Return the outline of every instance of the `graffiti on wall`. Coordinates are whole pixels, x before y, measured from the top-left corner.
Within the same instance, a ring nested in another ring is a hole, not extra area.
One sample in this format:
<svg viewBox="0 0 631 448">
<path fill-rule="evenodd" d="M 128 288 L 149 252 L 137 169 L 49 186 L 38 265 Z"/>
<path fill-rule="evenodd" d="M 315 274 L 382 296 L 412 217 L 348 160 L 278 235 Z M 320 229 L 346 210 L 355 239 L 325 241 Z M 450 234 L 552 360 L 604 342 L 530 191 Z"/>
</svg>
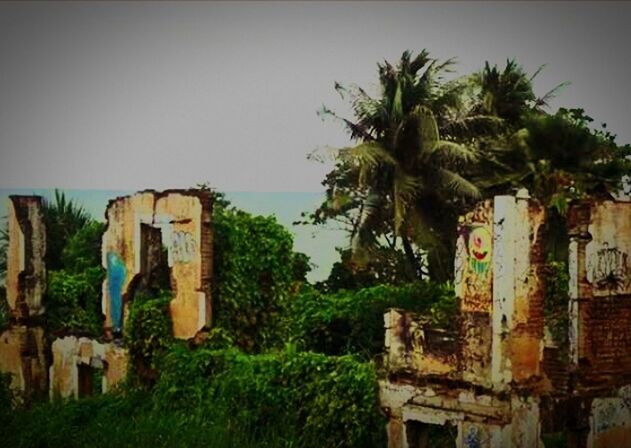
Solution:
<svg viewBox="0 0 631 448">
<path fill-rule="evenodd" d="M 196 242 L 191 233 L 183 231 L 176 231 L 172 233 L 171 244 L 171 251 L 174 262 L 187 263 L 192 261 L 196 252 Z"/>
<path fill-rule="evenodd" d="M 492 242 L 491 234 L 487 228 L 483 226 L 478 226 L 471 229 L 469 236 L 469 240 L 468 244 L 469 252 L 469 260 L 471 268 L 478 276 L 485 276 L 488 271 L 491 258 Z"/>
<path fill-rule="evenodd" d="M 615 247 L 610 248 L 608 243 L 604 243 L 602 248 L 592 255 L 590 262 L 589 271 L 591 275 L 591 280 L 596 289 L 600 291 L 606 291 L 610 293 L 622 293 L 631 289 L 631 271 L 629 267 L 628 254 Z"/>
<path fill-rule="evenodd" d="M 463 299 L 464 309 L 471 311 L 487 311 L 490 307 L 490 291 L 492 248 L 492 235 L 488 225 L 479 222 L 460 226 L 456 250 L 455 279 L 458 295 Z"/>
<path fill-rule="evenodd" d="M 114 252 L 107 253 L 107 281 L 110 299 L 109 310 L 113 331 L 118 332 L 122 331 L 123 321 L 123 289 L 127 274 L 127 269 L 122 259 Z"/>
<path fill-rule="evenodd" d="M 479 429 L 475 426 L 470 426 L 465 438 L 465 447 L 470 448 L 481 448 Z"/>
</svg>

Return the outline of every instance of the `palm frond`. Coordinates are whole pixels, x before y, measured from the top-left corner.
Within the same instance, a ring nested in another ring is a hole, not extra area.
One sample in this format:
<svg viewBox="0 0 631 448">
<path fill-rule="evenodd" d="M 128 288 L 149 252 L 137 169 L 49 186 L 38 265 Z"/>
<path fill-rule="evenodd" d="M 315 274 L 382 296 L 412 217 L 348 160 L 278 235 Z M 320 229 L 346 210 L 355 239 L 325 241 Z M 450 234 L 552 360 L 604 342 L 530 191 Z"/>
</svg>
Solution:
<svg viewBox="0 0 631 448">
<path fill-rule="evenodd" d="M 398 235 L 400 231 L 401 226 L 405 220 L 407 212 L 413 201 L 416 197 L 422 185 L 421 181 L 417 178 L 404 173 L 402 169 L 396 168 L 394 177 L 393 188 L 394 218 L 394 224 L 395 234 Z"/>
<path fill-rule="evenodd" d="M 453 142 L 452 141 L 440 140 L 436 144 L 432 152 L 432 160 L 441 166 L 451 166 L 459 164 L 470 164 L 476 162 L 478 158 L 477 154 L 470 148 L 464 145 Z"/>
<path fill-rule="evenodd" d="M 439 168 L 436 173 L 442 184 L 446 189 L 450 190 L 455 194 L 464 197 L 474 199 L 479 199 L 481 196 L 479 189 L 472 183 L 457 173 L 443 168 Z"/>
<path fill-rule="evenodd" d="M 374 168 L 380 165 L 387 165 L 394 166 L 398 163 L 395 158 L 379 143 L 374 141 L 361 143 L 353 147 L 348 147 L 342 148 L 337 151 L 338 158 L 347 161 L 372 168 Z"/>
<path fill-rule="evenodd" d="M 432 111 L 427 106 L 418 106 L 409 114 L 409 119 L 414 125 L 416 129 L 420 155 L 425 155 L 427 151 L 431 151 L 439 140 L 439 134 L 437 122 Z"/>
</svg>

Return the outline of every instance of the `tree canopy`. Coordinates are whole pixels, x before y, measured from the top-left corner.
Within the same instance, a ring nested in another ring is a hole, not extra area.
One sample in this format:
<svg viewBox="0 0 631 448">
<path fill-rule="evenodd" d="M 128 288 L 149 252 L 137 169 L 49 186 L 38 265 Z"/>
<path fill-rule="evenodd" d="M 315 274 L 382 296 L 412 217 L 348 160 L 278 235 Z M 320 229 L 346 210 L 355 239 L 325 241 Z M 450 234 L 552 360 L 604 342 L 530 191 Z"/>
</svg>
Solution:
<svg viewBox="0 0 631 448">
<path fill-rule="evenodd" d="M 343 222 L 348 232 L 351 254 L 345 262 L 356 267 L 366 266 L 383 250 L 402 253 L 408 267 L 399 271 L 405 277 L 411 272 L 419 279 L 427 275 L 438 281 L 451 279 L 457 216 L 479 199 L 524 187 L 562 216 L 570 199 L 600 191 L 611 192 L 621 188 L 623 176 L 630 173 L 629 146 L 617 146 L 614 135 L 604 130 L 594 130 L 588 126 L 592 120 L 582 109 L 561 109 L 554 114 L 544 111 L 549 101 L 566 82 L 540 97 L 534 93 L 532 81 L 542 67 L 530 76 L 513 60 L 508 60 L 504 69 L 486 63 L 480 72 L 448 79 L 454 68 L 454 59 L 440 62 L 424 50 L 414 56 L 407 50 L 396 64 L 377 63 L 380 92 L 375 98 L 360 86 L 335 83 L 335 88 L 350 105 L 354 116 L 346 119 L 325 106 L 318 114 L 342 122 L 354 144 L 334 151 L 336 166 L 325 178 L 326 200 L 309 217 L 309 223 L 321 224 L 331 221 Z"/>
</svg>

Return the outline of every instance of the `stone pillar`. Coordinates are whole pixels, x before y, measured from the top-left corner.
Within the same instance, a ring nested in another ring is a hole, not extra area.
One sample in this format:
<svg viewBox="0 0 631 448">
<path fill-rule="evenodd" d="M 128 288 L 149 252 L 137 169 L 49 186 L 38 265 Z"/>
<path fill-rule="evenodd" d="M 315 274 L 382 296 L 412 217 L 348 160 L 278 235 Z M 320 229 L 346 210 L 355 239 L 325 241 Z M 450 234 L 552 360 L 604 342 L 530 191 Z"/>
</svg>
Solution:
<svg viewBox="0 0 631 448">
<path fill-rule="evenodd" d="M 42 297 L 45 289 L 46 279 L 46 271 L 45 267 L 46 233 L 41 210 L 42 203 L 40 196 L 10 196 L 8 207 L 8 225 L 9 241 L 7 259 L 7 274 L 6 279 L 7 299 L 11 316 L 16 319 L 26 319 L 43 313 Z"/>
<path fill-rule="evenodd" d="M 9 240 L 7 258 L 6 292 L 11 325 L 0 336 L 0 372 L 12 374 L 11 388 L 18 393 L 18 398 L 27 400 L 45 393 L 48 381 L 44 348 L 45 339 L 43 330 L 40 326 L 44 307 L 42 300 L 46 285 L 45 253 L 46 247 L 46 235 L 42 212 L 42 198 L 38 196 L 9 196 L 7 215 Z"/>
</svg>

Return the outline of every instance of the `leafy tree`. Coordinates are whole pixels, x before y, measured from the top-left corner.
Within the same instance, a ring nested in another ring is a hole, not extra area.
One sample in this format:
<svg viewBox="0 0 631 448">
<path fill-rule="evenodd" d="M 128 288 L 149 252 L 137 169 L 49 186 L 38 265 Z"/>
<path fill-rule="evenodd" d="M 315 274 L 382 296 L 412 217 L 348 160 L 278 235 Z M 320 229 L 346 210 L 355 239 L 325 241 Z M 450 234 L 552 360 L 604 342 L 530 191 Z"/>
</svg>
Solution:
<svg viewBox="0 0 631 448">
<path fill-rule="evenodd" d="M 100 266 L 101 262 L 101 249 L 102 237 L 106 228 L 106 224 L 96 221 L 90 221 L 73 235 L 69 237 L 61 253 L 61 262 L 66 270 L 77 273 L 89 268 Z"/>
<path fill-rule="evenodd" d="M 370 249 L 384 243 L 393 250 L 402 249 L 408 262 L 418 277 L 423 277 L 420 248 L 427 250 L 430 276 L 438 280 L 451 277 L 452 266 L 447 262 L 454 247 L 450 236 L 459 208 L 469 200 L 481 197 L 478 188 L 463 176 L 466 167 L 476 162 L 475 136 L 493 133 L 502 121 L 493 115 L 482 113 L 471 90 L 471 80 L 467 77 L 445 82 L 444 75 L 450 71 L 454 61 L 438 62 L 423 51 L 414 58 L 406 50 L 396 67 L 387 62 L 378 65 L 381 95 L 375 99 L 358 86 L 344 87 L 336 83 L 336 88 L 351 105 L 356 119 L 352 121 L 341 117 L 325 107 L 321 114 L 341 120 L 358 145 L 338 150 L 336 168 L 325 180 L 328 200 L 314 213 L 313 222 L 323 221 L 341 214 L 352 215 L 350 233 L 355 260 L 370 259 Z"/>
<path fill-rule="evenodd" d="M 321 224 L 337 220 L 349 233 L 353 256 L 341 262 L 344 268 L 336 274 L 354 272 L 354 267 L 377 261 L 377 247 L 392 253 L 403 253 L 406 261 L 418 278 L 428 273 L 435 280 L 449 279 L 452 274 L 457 217 L 477 199 L 507 193 L 525 187 L 548 207 L 550 212 L 550 241 L 553 246 L 564 246 L 563 235 L 553 235 L 555 228 L 563 228 L 563 216 L 570 200 L 589 194 L 600 194 L 621 189 L 623 177 L 630 175 L 629 146 L 617 146 L 614 135 L 605 130 L 593 130 L 589 126 L 592 120 L 582 109 L 561 109 L 553 115 L 542 110 L 566 82 L 538 98 L 533 91 L 532 81 L 542 67 L 529 77 L 514 60 L 508 60 L 503 69 L 487 64 L 481 72 L 447 81 L 442 76 L 452 67 L 452 60 L 440 64 L 424 51 L 414 58 L 406 51 L 395 68 L 387 62 L 378 65 L 381 96 L 374 99 L 358 86 L 346 88 L 336 83 L 336 88 L 351 104 L 356 119 L 346 119 L 325 108 L 320 114 L 342 121 L 357 145 L 337 151 L 335 168 L 325 177 L 326 200 L 309 218 L 310 223 Z"/>
<path fill-rule="evenodd" d="M 254 216 L 223 203 L 215 203 L 214 215 L 214 266 L 213 301 L 213 327 L 219 327 L 231 334 L 237 345 L 244 350 L 253 352 L 279 345 L 282 340 L 282 318 L 293 294 L 304 280 L 309 267 L 307 256 L 293 252 L 293 237 L 272 217 Z"/>
</svg>

